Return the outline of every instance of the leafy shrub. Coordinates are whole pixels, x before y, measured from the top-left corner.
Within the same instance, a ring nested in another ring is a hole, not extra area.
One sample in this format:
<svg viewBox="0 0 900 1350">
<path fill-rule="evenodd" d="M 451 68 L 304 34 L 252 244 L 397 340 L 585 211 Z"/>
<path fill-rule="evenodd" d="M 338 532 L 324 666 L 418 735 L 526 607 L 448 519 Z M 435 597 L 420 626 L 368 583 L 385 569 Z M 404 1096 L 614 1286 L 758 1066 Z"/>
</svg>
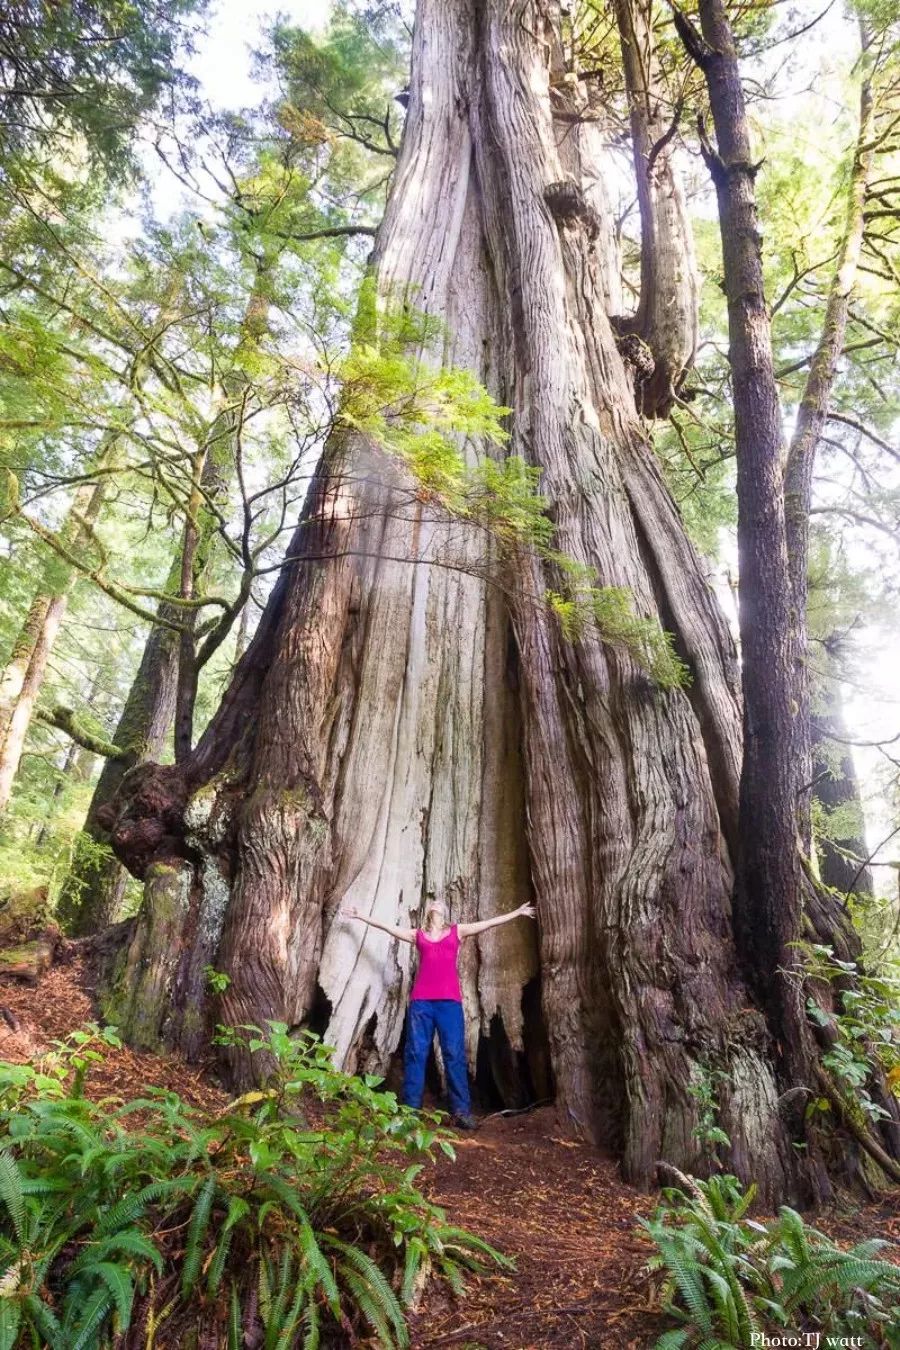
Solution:
<svg viewBox="0 0 900 1350">
<path fill-rule="evenodd" d="M 755 1186 L 744 1192 L 736 1178 L 722 1175 L 703 1182 L 683 1175 L 680 1187 L 667 1188 L 652 1220 L 641 1222 L 658 1249 L 650 1268 L 664 1272 L 662 1294 L 664 1309 L 684 1325 L 660 1336 L 655 1350 L 701 1347 L 705 1350 L 747 1350 L 753 1334 L 815 1331 L 856 1338 L 852 1343 L 861 1348 L 900 1347 L 900 1328 L 895 1317 L 900 1297 L 900 1268 L 875 1256 L 887 1243 L 874 1239 L 843 1251 L 824 1234 L 806 1225 L 796 1210 L 782 1206 L 776 1219 L 763 1223 L 746 1217 L 755 1195 Z"/>
<path fill-rule="evenodd" d="M 857 963 L 838 959 L 828 946 L 803 942 L 800 946 L 809 977 L 832 985 L 837 1011 L 825 1011 L 813 998 L 807 999 L 807 1013 L 811 1020 L 829 1028 L 836 1033 L 836 1039 L 822 1058 L 823 1064 L 846 1090 L 848 1099 L 857 1105 L 862 1116 L 875 1123 L 887 1116 L 885 1109 L 872 1099 L 867 1089 L 874 1060 L 880 1065 L 893 1092 L 900 1090 L 900 978 L 888 968 L 878 973 L 865 972 Z M 830 1104 L 826 1099 L 814 1099 L 810 1109 L 829 1110 Z"/>
<path fill-rule="evenodd" d="M 268 1090 L 249 1092 L 212 1117 L 170 1091 L 154 1090 L 125 1104 L 89 1101 L 83 1096 L 85 1078 L 115 1032 L 93 1029 L 75 1034 L 36 1067 L 0 1065 L 0 1350 L 24 1344 L 78 1350 L 107 1345 L 182 1345 L 202 1330 L 233 1350 L 250 1340 L 266 1350 L 316 1349 L 332 1331 L 364 1329 L 386 1348 L 408 1345 L 405 1312 L 432 1271 L 458 1291 L 465 1270 L 510 1263 L 478 1238 L 452 1226 L 415 1186 L 416 1175 L 436 1147 L 454 1152 L 436 1119 L 400 1107 L 375 1077 L 355 1078 L 334 1070 L 328 1049 L 310 1035 L 292 1040 L 284 1026 L 273 1023 L 267 1036 L 253 1030 L 249 1046 L 278 1066 Z"/>
</svg>

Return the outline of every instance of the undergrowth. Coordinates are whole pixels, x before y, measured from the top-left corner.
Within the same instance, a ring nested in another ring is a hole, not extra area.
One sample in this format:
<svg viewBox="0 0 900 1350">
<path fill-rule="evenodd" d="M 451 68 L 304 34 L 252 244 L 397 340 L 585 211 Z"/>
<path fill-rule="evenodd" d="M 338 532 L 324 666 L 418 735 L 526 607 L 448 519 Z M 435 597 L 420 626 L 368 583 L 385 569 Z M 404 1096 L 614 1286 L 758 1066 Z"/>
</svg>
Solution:
<svg viewBox="0 0 900 1350">
<path fill-rule="evenodd" d="M 820 1344 L 851 1344 L 859 1350 L 900 1350 L 900 1268 L 877 1256 L 888 1244 L 874 1239 L 844 1251 L 818 1230 L 807 1225 L 797 1212 L 784 1205 L 776 1218 L 762 1223 L 746 1216 L 755 1196 L 755 1186 L 744 1191 L 734 1176 L 716 1176 L 704 1181 L 683 1175 L 680 1186 L 663 1189 L 663 1200 L 650 1220 L 641 1222 L 658 1249 L 650 1268 L 662 1273 L 662 1307 L 682 1324 L 659 1337 L 654 1350 L 744 1350 L 774 1337 L 810 1333 L 810 1339 L 780 1342 L 816 1345 L 815 1332 L 823 1334 Z"/>
<path fill-rule="evenodd" d="M 250 1047 L 278 1066 L 267 1090 L 249 1092 L 212 1117 L 173 1092 L 151 1089 L 141 1099 L 90 1101 L 84 1083 L 116 1033 L 96 1028 L 75 1033 L 35 1066 L 0 1065 L 0 1350 L 44 1345 L 54 1350 L 219 1345 L 234 1350 L 251 1344 L 261 1350 L 313 1350 L 364 1335 L 382 1347 L 408 1346 L 406 1315 L 431 1274 L 461 1291 L 465 1271 L 512 1263 L 471 1233 L 455 1228 L 417 1187 L 415 1177 L 436 1148 L 454 1152 L 436 1116 L 409 1111 L 373 1077 L 356 1078 L 334 1070 L 328 1049 L 310 1034 L 293 1039 L 279 1023 L 264 1033 L 244 1028 Z"/>
<path fill-rule="evenodd" d="M 859 963 L 838 959 L 829 947 L 821 944 L 799 943 L 808 977 L 831 986 L 833 1009 L 826 1011 L 812 998 L 807 999 L 807 1013 L 811 1020 L 829 1029 L 832 1034 L 831 1042 L 821 1061 L 844 1089 L 847 1100 L 866 1124 L 875 1124 L 889 1116 L 884 1107 L 873 1099 L 869 1091 L 873 1062 L 878 1064 L 892 1092 L 900 1092 L 900 978 L 886 961 L 882 970 L 866 970 Z M 827 1098 L 812 1098 L 808 1111 L 828 1111 L 832 1107 Z"/>
</svg>

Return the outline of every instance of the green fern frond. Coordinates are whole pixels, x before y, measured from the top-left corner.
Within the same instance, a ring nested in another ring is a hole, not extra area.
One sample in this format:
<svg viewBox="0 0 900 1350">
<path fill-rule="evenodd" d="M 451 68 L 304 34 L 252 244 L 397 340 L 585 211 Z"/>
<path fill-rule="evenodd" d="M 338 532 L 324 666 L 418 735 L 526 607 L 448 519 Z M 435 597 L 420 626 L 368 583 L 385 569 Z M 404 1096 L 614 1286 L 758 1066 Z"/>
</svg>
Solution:
<svg viewBox="0 0 900 1350">
<path fill-rule="evenodd" d="M 21 1191 L 24 1196 L 43 1196 L 55 1193 L 65 1193 L 67 1197 L 71 1195 L 71 1181 L 58 1177 L 40 1177 L 21 1177 L 20 1181 Z"/>
<path fill-rule="evenodd" d="M 399 1345 L 404 1347 L 408 1345 L 408 1338 L 401 1341 L 396 1340 L 389 1318 L 373 1293 L 371 1286 L 351 1267 L 342 1267 L 343 1277 L 355 1305 L 365 1320 L 380 1339 L 382 1345 L 388 1350 L 392 1350 Z"/>
<path fill-rule="evenodd" d="M 21 1171 L 16 1161 L 8 1151 L 4 1150 L 0 1152 L 0 1197 L 9 1215 L 16 1236 L 20 1242 L 24 1240 L 26 1217 Z"/>
<path fill-rule="evenodd" d="M 8 1299 L 0 1299 L 0 1350 L 13 1350 L 17 1340 L 21 1321 L 21 1308 L 18 1302 Z"/>
<path fill-rule="evenodd" d="M 111 1313 L 115 1305 L 112 1293 L 104 1284 L 99 1284 L 88 1298 L 81 1310 L 80 1320 L 76 1323 L 70 1323 L 64 1327 L 64 1331 L 72 1338 L 67 1341 L 67 1350 L 92 1350 L 96 1343 L 96 1336 L 105 1321 Z M 77 1307 L 73 1307 L 71 1311 L 77 1311 Z"/>
<path fill-rule="evenodd" d="M 62 1325 L 53 1310 L 37 1294 L 29 1294 L 23 1301 L 23 1310 L 28 1320 L 39 1335 L 44 1345 L 53 1350 L 65 1350 Z"/>
<path fill-rule="evenodd" d="M 218 1242 L 207 1274 L 207 1287 L 211 1295 L 218 1291 L 222 1280 L 235 1226 L 250 1215 L 250 1206 L 241 1196 L 232 1196 L 229 1200 L 226 1216 L 219 1230 Z"/>
<path fill-rule="evenodd" d="M 707 1335 L 713 1332 L 712 1316 L 702 1278 L 703 1268 L 698 1262 L 684 1257 L 672 1241 L 665 1241 L 659 1245 L 665 1262 L 698 1330 Z"/>
<path fill-rule="evenodd" d="M 266 1325 L 267 1337 L 267 1348 L 275 1345 L 275 1339 L 283 1325 L 285 1312 L 292 1282 L 293 1260 L 290 1248 L 285 1246 L 281 1253 L 281 1259 L 269 1315 Z"/>
<path fill-rule="evenodd" d="M 321 1334 L 321 1324 L 319 1310 L 314 1300 L 311 1297 L 304 1312 L 305 1332 L 301 1350 L 319 1350 Z"/>
<path fill-rule="evenodd" d="M 99 1261 L 86 1268 L 85 1276 L 91 1275 L 100 1280 L 112 1296 L 118 1321 L 118 1330 L 126 1331 L 130 1323 L 134 1294 L 134 1285 L 130 1274 L 124 1266 L 110 1262 Z"/>
<path fill-rule="evenodd" d="M 182 1293 L 186 1295 L 192 1291 L 198 1276 L 203 1256 L 203 1245 L 209 1225 L 212 1207 L 218 1184 L 215 1175 L 211 1175 L 205 1181 L 195 1202 L 188 1229 L 185 1254 L 181 1278 Z"/>
<path fill-rule="evenodd" d="M 295 1334 L 303 1312 L 304 1306 L 309 1296 L 308 1290 L 303 1283 L 297 1283 L 293 1303 L 282 1320 L 281 1329 L 273 1350 L 291 1350 L 295 1343 Z"/>
<path fill-rule="evenodd" d="M 272 1284 L 270 1263 L 268 1258 L 264 1253 L 260 1261 L 257 1281 L 258 1293 L 259 1313 L 264 1325 L 268 1324 L 271 1315 L 272 1297 Z"/>
<path fill-rule="evenodd" d="M 95 1262 L 104 1260 L 108 1256 L 114 1253 L 129 1255 L 151 1263 L 160 1275 L 163 1269 L 163 1258 L 155 1244 L 137 1229 L 128 1229 L 117 1233 L 98 1242 L 90 1244 L 72 1264 L 69 1268 L 69 1275 L 77 1275 Z"/>
<path fill-rule="evenodd" d="M 227 1350 L 244 1350 L 244 1336 L 242 1324 L 242 1314 L 241 1305 L 236 1283 L 232 1280 L 230 1291 L 227 1330 Z"/>
<path fill-rule="evenodd" d="M 408 1307 L 411 1303 L 420 1280 L 420 1275 L 425 1267 L 425 1259 L 428 1251 L 421 1239 L 414 1237 L 407 1244 L 406 1248 L 400 1294 L 400 1300 L 404 1307 Z"/>
<path fill-rule="evenodd" d="M 299 1244 L 303 1259 L 316 1283 L 322 1290 L 332 1314 L 336 1320 L 340 1318 L 340 1295 L 332 1270 L 323 1252 L 308 1219 L 304 1217 L 300 1224 L 299 1235 Z"/>
<path fill-rule="evenodd" d="M 665 1332 L 658 1338 L 654 1345 L 653 1350 L 682 1350 L 687 1345 L 690 1333 L 686 1328 L 676 1328 Z"/>
<path fill-rule="evenodd" d="M 499 1251 L 477 1235 L 454 1226 L 443 1225 L 437 1230 L 444 1248 L 462 1252 L 479 1253 L 506 1270 L 514 1270 L 516 1266 L 515 1260 Z"/>
<path fill-rule="evenodd" d="M 328 1246 L 340 1254 L 341 1267 L 345 1277 L 353 1269 L 368 1285 L 383 1317 L 387 1319 L 394 1329 L 397 1344 L 404 1348 L 408 1343 L 408 1334 L 403 1310 L 380 1268 L 370 1257 L 357 1248 L 327 1234 L 325 1240 Z"/>
<path fill-rule="evenodd" d="M 738 1331 L 738 1318 L 731 1289 L 726 1278 L 717 1271 L 711 1268 L 704 1268 L 703 1275 L 709 1286 L 714 1306 L 719 1322 L 723 1325 L 727 1335 L 733 1340 L 737 1341 Z"/>
<path fill-rule="evenodd" d="M 438 1266 L 441 1276 L 446 1280 L 455 1296 L 460 1297 L 465 1293 L 465 1281 L 462 1271 L 456 1262 L 448 1261 L 443 1257 L 439 1259 Z"/>
<path fill-rule="evenodd" d="M 106 1236 L 119 1229 L 132 1225 L 136 1219 L 142 1216 L 150 1205 L 172 1196 L 187 1194 L 196 1187 L 196 1179 L 188 1177 L 175 1177 L 153 1182 L 137 1191 L 125 1196 L 101 1217 L 97 1227 L 98 1236 Z"/>
</svg>

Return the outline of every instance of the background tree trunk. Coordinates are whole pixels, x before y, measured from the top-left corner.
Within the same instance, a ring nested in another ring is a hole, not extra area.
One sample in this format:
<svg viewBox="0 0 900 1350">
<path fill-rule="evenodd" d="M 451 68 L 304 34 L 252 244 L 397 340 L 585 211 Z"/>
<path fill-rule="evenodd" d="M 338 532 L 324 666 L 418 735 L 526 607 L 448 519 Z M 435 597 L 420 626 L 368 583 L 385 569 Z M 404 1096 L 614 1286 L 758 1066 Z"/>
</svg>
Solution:
<svg viewBox="0 0 900 1350">
<path fill-rule="evenodd" d="M 812 771 L 815 797 L 827 812 L 841 811 L 850 818 L 834 840 L 827 834 L 817 840 L 819 871 L 824 884 L 843 894 L 873 895 L 872 870 L 864 863 L 870 852 L 865 838 L 863 809 L 858 779 L 850 747 L 850 734 L 844 718 L 838 680 L 829 680 L 822 694 L 824 705 L 812 718 Z"/>
<path fill-rule="evenodd" d="M 865 204 L 875 156 L 874 142 L 875 106 L 872 82 L 872 68 L 868 53 L 871 41 L 864 20 L 860 21 L 862 79 L 860 84 L 858 134 L 847 192 L 846 220 L 819 341 L 812 358 L 787 455 L 785 474 L 785 510 L 789 566 L 794 605 L 797 702 L 802 709 L 809 710 L 811 681 L 808 666 L 807 611 L 809 588 L 808 562 L 813 476 L 818 445 L 827 418 L 838 362 L 843 349 L 849 309 L 863 243 Z M 797 717 L 795 751 L 800 785 L 811 784 L 814 778 L 811 722 L 808 715 Z M 800 835 L 808 854 L 811 846 L 810 794 L 808 788 L 801 790 L 797 804 Z"/>
<path fill-rule="evenodd" d="M 193 722 L 200 667 L 195 638 L 197 610 L 173 602 L 159 605 L 157 622 L 152 628 L 112 740 L 128 754 L 108 759 L 101 771 L 58 903 L 60 922 L 76 936 L 92 934 L 120 918 L 127 877 L 115 856 L 96 847 L 110 844 L 105 824 L 111 804 L 126 774 L 135 766 L 160 755 L 174 719 L 176 761 L 188 758 L 193 742 Z M 207 576 L 219 523 L 214 508 L 225 500 L 235 464 L 234 441 L 238 420 L 234 406 L 248 382 L 233 377 L 221 394 L 224 405 L 209 426 L 203 443 L 194 458 L 192 484 L 179 552 L 173 564 L 164 590 L 185 600 L 195 597 Z M 257 259 L 254 280 L 243 317 L 242 342 L 259 343 L 267 330 L 269 305 L 264 286 L 269 264 Z"/>
<path fill-rule="evenodd" d="M 641 225 L 641 271 L 639 305 L 633 317 L 617 320 L 618 331 L 639 337 L 651 351 L 653 367 L 638 384 L 638 404 L 645 417 L 666 417 L 694 361 L 699 335 L 699 289 L 692 235 L 681 178 L 674 159 L 675 133 L 682 109 L 666 99 L 656 56 L 651 0 L 614 0 L 629 109 L 633 158 Z"/>
<path fill-rule="evenodd" d="M 8 807 L 26 738 L 45 676 L 48 663 L 67 609 L 70 594 L 77 578 L 74 570 L 69 569 L 52 588 L 34 598 L 5 668 L 0 676 L 0 816 Z M 68 547 L 78 550 L 88 543 L 91 530 L 99 515 L 105 494 L 106 478 L 101 476 L 98 482 L 86 484 L 77 489 L 61 536 Z M 108 468 L 115 450 L 115 438 L 110 438 L 98 457 L 97 468 L 100 472 Z"/>
<path fill-rule="evenodd" d="M 859 956 L 859 942 L 841 905 L 811 882 L 803 863 L 797 803 L 805 786 L 797 751 L 808 735 L 809 695 L 798 690 L 796 679 L 797 626 L 785 514 L 781 415 L 772 359 L 770 322 L 765 300 L 754 182 L 759 165 L 754 163 L 736 49 L 723 0 L 699 0 L 702 38 L 677 10 L 676 25 L 686 47 L 705 73 L 718 149 L 704 140 L 704 152 L 717 192 L 729 326 L 737 464 L 740 634 L 744 710 L 737 883 L 735 889 L 735 929 L 742 966 L 766 1011 L 775 1038 L 784 1114 L 792 1136 L 807 1149 L 800 1167 L 806 1200 L 816 1202 L 831 1193 L 821 1139 L 805 1106 L 817 1085 L 827 1081 L 805 1004 L 810 994 L 799 943 L 805 935 L 828 944 L 844 959 Z M 895 1154 L 900 1141 L 897 1109 L 873 1067 L 873 1091 L 889 1113 L 882 1131 Z M 852 1172 L 853 1163 L 843 1155 L 830 1158 L 831 1170 Z M 830 381 L 820 393 L 827 400 Z"/>
<path fill-rule="evenodd" d="M 114 798 L 127 772 L 136 765 L 155 758 L 161 753 L 174 716 L 179 646 L 178 626 L 183 616 L 177 605 L 161 603 L 158 611 L 159 622 L 151 628 L 140 662 L 115 729 L 113 741 L 127 752 L 126 758 L 110 757 L 104 762 L 90 802 L 81 835 L 76 840 L 71 866 L 63 883 L 57 906 L 58 919 L 65 929 L 78 937 L 97 932 L 119 918 L 128 874 L 114 854 L 96 846 L 109 846 L 109 833 L 103 828 L 104 810 Z M 179 558 L 170 572 L 165 589 L 177 588 L 181 570 Z"/>
</svg>

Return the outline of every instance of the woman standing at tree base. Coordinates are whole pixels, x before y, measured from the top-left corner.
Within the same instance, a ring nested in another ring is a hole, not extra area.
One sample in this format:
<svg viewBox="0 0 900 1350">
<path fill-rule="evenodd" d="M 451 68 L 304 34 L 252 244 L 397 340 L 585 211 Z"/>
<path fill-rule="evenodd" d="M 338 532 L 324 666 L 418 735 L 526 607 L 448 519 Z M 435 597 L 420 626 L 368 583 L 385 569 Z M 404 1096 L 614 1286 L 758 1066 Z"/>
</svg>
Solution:
<svg viewBox="0 0 900 1350">
<path fill-rule="evenodd" d="M 420 959 L 418 971 L 412 988 L 407 1022 L 402 1101 L 416 1110 L 422 1106 L 428 1057 L 436 1031 L 443 1058 L 452 1118 L 458 1128 L 467 1130 L 477 1128 L 471 1112 L 465 1050 L 464 1019 L 457 965 L 458 952 L 463 939 L 520 917 L 535 918 L 535 906 L 528 903 L 507 914 L 474 923 L 447 925 L 447 907 L 442 900 L 430 896 L 426 906 L 425 925 L 422 929 L 394 927 L 363 915 L 354 907 L 344 913 L 417 947 Z"/>
</svg>

